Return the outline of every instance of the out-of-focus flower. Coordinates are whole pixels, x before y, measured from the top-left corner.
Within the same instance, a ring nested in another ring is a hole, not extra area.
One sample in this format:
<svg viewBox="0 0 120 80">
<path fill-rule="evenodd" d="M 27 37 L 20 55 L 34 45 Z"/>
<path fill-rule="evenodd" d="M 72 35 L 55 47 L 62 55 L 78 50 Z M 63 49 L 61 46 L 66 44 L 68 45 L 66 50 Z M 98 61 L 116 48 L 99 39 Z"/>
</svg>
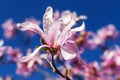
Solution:
<svg viewBox="0 0 120 80">
<path fill-rule="evenodd" d="M 88 63 L 88 67 L 87 65 L 86 67 L 83 74 L 85 79 L 86 80 L 106 80 L 103 75 L 98 62 L 94 61 L 96 62 L 93 62 L 89 64 Z"/>
<path fill-rule="evenodd" d="M 7 75 L 8 76 L 0 76 L 0 80 L 13 80 L 11 76 Z"/>
<path fill-rule="evenodd" d="M 0 80 L 4 80 L 5 79 L 1 76 L 0 75 Z"/>
<path fill-rule="evenodd" d="M 31 64 L 34 64 L 31 62 L 27 62 L 25 63 L 17 63 L 17 68 L 16 72 L 17 74 L 27 76 L 31 74 L 31 72 L 36 70 L 36 65 L 35 64 L 31 66 Z"/>
<path fill-rule="evenodd" d="M 12 19 L 8 19 L 7 21 L 2 24 L 2 25 L 4 32 L 4 37 L 8 39 L 12 39 L 10 38 L 14 37 L 15 33 L 15 24 L 14 24 Z"/>
<path fill-rule="evenodd" d="M 37 69 L 37 64 L 41 65 L 45 65 L 44 64 L 42 60 L 42 58 L 43 58 L 47 57 L 42 55 L 38 55 L 32 58 L 32 59 L 27 62 L 18 62 L 17 64 L 17 68 L 16 73 L 19 74 L 27 76 L 31 74 L 31 72 L 38 70 Z M 28 55 L 31 54 L 31 50 L 29 48 L 27 52 Z"/>
<path fill-rule="evenodd" d="M 120 55 L 116 53 L 116 50 L 107 50 L 103 53 L 105 54 L 102 56 L 103 61 L 102 64 L 103 67 L 109 67 L 113 65 L 115 66 L 115 62 L 117 61 L 117 57 L 120 57 L 116 55 Z"/>
<path fill-rule="evenodd" d="M 80 27 L 72 28 L 76 23 L 78 21 L 82 19 L 86 19 L 86 17 L 82 16 L 76 17 L 78 16 L 69 11 L 68 10 L 63 13 L 61 17 L 57 20 L 53 17 L 53 11 L 52 7 L 48 7 L 46 10 L 46 11 L 43 17 L 43 27 L 44 31 L 41 30 L 43 29 L 40 29 L 38 25 L 35 24 L 30 22 L 18 23 L 17 26 L 20 30 L 26 31 L 27 30 L 32 31 L 37 33 L 42 37 L 42 41 L 45 45 L 49 46 L 49 48 L 60 51 L 61 55 L 62 53 L 63 58 L 67 60 L 70 59 L 74 58 L 79 52 L 75 52 L 77 49 L 73 46 L 70 44 L 75 44 L 74 41 L 68 41 L 71 42 L 66 45 L 65 43 L 67 43 L 67 40 L 70 39 L 73 33 L 84 30 L 85 28 L 85 26 L 84 21 Z M 32 58 L 32 56 L 34 56 L 38 53 L 36 52 L 35 54 L 31 54 L 23 58 L 21 61 L 26 61 L 26 59 L 28 60 Z M 42 48 L 40 47 L 38 48 L 36 49 L 38 49 Z"/>
<path fill-rule="evenodd" d="M 5 80 L 13 80 L 11 76 L 7 76 L 6 75 Z"/>
<path fill-rule="evenodd" d="M 118 74 L 119 75 L 120 75 L 120 71 L 119 73 L 120 67 L 120 48 L 118 47 L 119 48 L 107 50 L 105 51 L 103 57 L 102 55 L 102 60 L 103 60 L 101 64 L 103 68 L 104 74 L 106 74 L 110 77 L 114 76 L 115 78 L 119 78 Z"/>
<path fill-rule="evenodd" d="M 21 51 L 17 48 L 13 49 L 12 47 L 8 47 L 6 51 L 7 56 L 8 60 L 11 60 L 17 62 L 15 61 L 19 61 L 17 60 L 22 57 L 22 55 Z"/>
<path fill-rule="evenodd" d="M 114 25 L 111 24 L 109 25 L 108 26 L 103 28 L 99 30 L 98 30 L 97 34 L 91 33 L 93 34 L 89 35 L 86 41 L 86 45 L 90 48 L 94 48 L 93 49 L 97 47 L 99 45 L 104 46 L 105 43 L 107 39 L 111 38 L 116 39 L 117 38 L 119 33 L 118 32 Z M 90 38 L 89 39 L 89 37 L 90 37 Z M 92 37 L 92 38 L 91 39 L 91 37 Z"/>
</svg>

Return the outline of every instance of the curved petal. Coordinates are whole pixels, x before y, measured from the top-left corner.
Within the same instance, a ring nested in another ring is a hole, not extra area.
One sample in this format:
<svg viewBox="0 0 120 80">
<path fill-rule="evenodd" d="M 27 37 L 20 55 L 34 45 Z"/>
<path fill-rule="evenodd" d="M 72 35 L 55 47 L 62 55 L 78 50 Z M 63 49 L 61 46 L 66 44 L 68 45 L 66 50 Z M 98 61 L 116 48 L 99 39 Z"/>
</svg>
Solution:
<svg viewBox="0 0 120 80">
<path fill-rule="evenodd" d="M 32 53 L 27 56 L 22 57 L 19 61 L 20 62 L 27 62 L 33 58 L 33 57 L 37 55 L 40 49 L 44 47 L 50 47 L 47 45 L 43 45 L 41 46 L 40 46 L 33 51 L 33 53 Z"/>
<path fill-rule="evenodd" d="M 77 46 L 74 41 L 69 40 L 69 41 L 66 42 L 65 45 L 64 44 L 61 48 L 61 53 L 63 57 L 65 60 L 72 59 L 75 57 L 76 57 L 76 56 L 79 52 L 78 48 L 77 47 Z"/>
<path fill-rule="evenodd" d="M 76 58 L 76 55 L 73 51 L 69 50 L 65 50 L 61 48 L 61 53 L 64 59 L 66 60 L 73 59 L 75 56 Z"/>
<path fill-rule="evenodd" d="M 61 23 L 65 25 L 69 24 L 72 18 L 72 15 L 70 11 L 65 11 L 60 19 Z"/>
<path fill-rule="evenodd" d="M 48 6 L 43 17 L 43 23 L 44 31 L 47 33 L 49 29 L 49 28 L 51 25 L 53 21 L 53 11 L 52 7 L 49 6 L 49 8 Z"/>
<path fill-rule="evenodd" d="M 44 34 L 42 30 L 43 29 L 40 29 L 38 25 L 31 22 L 25 22 L 23 23 L 19 23 L 17 24 L 17 28 L 23 31 L 29 30 L 30 31 L 36 32 L 37 33 L 38 33 L 42 38 Z"/>
<path fill-rule="evenodd" d="M 70 39 L 71 33 L 70 35 L 69 31 L 63 31 L 60 35 L 57 40 L 60 45 L 62 46 L 69 37 Z"/>
<path fill-rule="evenodd" d="M 65 60 L 66 58 L 66 60 L 74 58 L 77 54 L 78 56 L 80 52 L 81 53 L 77 46 L 75 42 L 71 40 L 67 40 L 64 45 L 63 45 L 61 49 L 61 53 Z"/>
<path fill-rule="evenodd" d="M 85 25 L 84 20 L 82 24 L 80 27 L 77 27 L 70 30 L 73 32 L 81 31 L 85 29 Z"/>
<path fill-rule="evenodd" d="M 63 23 L 64 24 L 60 27 L 62 27 L 60 35 L 58 39 L 58 42 L 62 45 L 63 45 L 65 41 L 71 37 L 71 33 L 70 30 L 71 32 L 71 27 L 76 24 L 76 19 L 75 21 L 74 17 L 71 12 L 65 12 L 67 13 L 63 15 L 61 19 L 62 19 Z M 61 22 L 61 24 L 62 24 L 62 23 Z"/>
</svg>

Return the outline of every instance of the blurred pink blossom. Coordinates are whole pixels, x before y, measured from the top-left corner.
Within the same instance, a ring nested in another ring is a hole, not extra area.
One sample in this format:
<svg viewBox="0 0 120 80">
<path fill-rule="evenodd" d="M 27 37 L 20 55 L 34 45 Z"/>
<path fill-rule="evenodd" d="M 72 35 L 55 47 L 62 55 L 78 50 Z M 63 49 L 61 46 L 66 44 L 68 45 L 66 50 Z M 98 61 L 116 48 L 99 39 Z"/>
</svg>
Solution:
<svg viewBox="0 0 120 80">
<path fill-rule="evenodd" d="M 102 60 L 103 60 L 101 64 L 104 69 L 103 72 L 104 70 L 104 74 L 106 74 L 110 77 L 112 77 L 112 75 L 115 75 L 116 78 L 120 77 L 117 75 L 120 75 L 119 71 L 120 69 L 120 48 L 118 47 L 114 49 L 110 49 L 105 51 L 103 57 L 102 55 Z"/>
<path fill-rule="evenodd" d="M 14 37 L 15 33 L 15 27 L 16 29 L 14 22 L 13 24 L 13 20 L 11 19 L 9 19 L 2 24 L 2 25 L 4 32 L 4 37 L 8 39 L 10 39 Z"/>
<path fill-rule="evenodd" d="M 13 49 L 12 47 L 8 47 L 6 51 L 7 56 L 8 60 L 14 61 L 17 62 L 20 57 L 21 59 L 22 55 L 21 51 L 17 48 Z"/>
<path fill-rule="evenodd" d="M 115 26 L 111 24 L 109 25 L 105 27 L 104 27 L 97 31 L 97 34 L 92 33 L 91 32 L 89 36 L 88 34 L 88 37 L 86 41 L 87 44 L 86 45 L 90 48 L 94 49 L 95 48 L 99 45 L 104 46 L 105 43 L 107 39 L 111 38 L 116 39 L 117 39 L 119 33 L 115 27 Z M 90 39 L 88 38 L 91 37 Z"/>
<path fill-rule="evenodd" d="M 45 65 L 45 63 L 43 63 L 42 59 L 46 58 L 46 55 L 41 55 L 43 54 L 39 55 L 38 55 L 34 57 L 30 60 L 27 62 L 18 62 L 17 64 L 17 68 L 16 73 L 19 74 L 27 76 L 31 74 L 32 72 L 37 70 L 37 65 Z M 27 55 L 31 54 L 31 50 L 29 48 L 27 51 Z M 19 59 L 20 59 L 20 58 L 19 57 Z"/>
</svg>

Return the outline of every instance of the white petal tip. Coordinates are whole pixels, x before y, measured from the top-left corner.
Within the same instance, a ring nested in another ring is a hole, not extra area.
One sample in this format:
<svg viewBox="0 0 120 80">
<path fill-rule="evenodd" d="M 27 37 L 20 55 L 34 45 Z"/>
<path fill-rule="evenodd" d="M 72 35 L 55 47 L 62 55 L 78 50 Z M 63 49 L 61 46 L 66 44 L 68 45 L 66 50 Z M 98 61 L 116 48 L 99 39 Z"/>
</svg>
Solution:
<svg viewBox="0 0 120 80">
<path fill-rule="evenodd" d="M 0 45 L 1 47 L 4 43 L 4 40 L 0 40 Z"/>
<path fill-rule="evenodd" d="M 85 23 L 84 20 L 81 26 L 81 30 L 84 30 L 85 28 Z"/>
<path fill-rule="evenodd" d="M 49 6 L 48 5 L 47 10 L 52 9 L 52 8 L 53 7 Z"/>
<path fill-rule="evenodd" d="M 70 30 L 73 32 L 81 31 L 85 30 L 85 25 L 84 21 L 83 21 L 81 26 L 79 27 L 77 27 Z"/>
<path fill-rule="evenodd" d="M 79 19 L 84 20 L 86 20 L 88 17 L 84 15 L 81 15 L 80 17 L 79 15 Z"/>
</svg>

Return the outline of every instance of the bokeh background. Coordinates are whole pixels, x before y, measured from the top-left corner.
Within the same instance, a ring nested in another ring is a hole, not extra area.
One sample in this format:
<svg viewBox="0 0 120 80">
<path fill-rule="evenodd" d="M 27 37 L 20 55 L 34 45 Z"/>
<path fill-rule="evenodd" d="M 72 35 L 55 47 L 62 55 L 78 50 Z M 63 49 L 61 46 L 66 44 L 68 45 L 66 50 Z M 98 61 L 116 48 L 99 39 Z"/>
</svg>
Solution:
<svg viewBox="0 0 120 80">
<path fill-rule="evenodd" d="M 13 19 L 13 20 L 15 23 L 22 22 L 27 18 L 29 18 L 33 17 L 36 19 L 41 20 L 47 6 L 52 6 L 54 10 L 59 10 L 60 12 L 66 10 L 74 11 L 77 12 L 78 15 L 85 15 L 89 17 L 87 18 L 89 19 L 85 20 L 86 28 L 86 30 L 95 32 L 99 29 L 110 24 L 114 24 L 119 31 L 120 29 L 120 1 L 118 0 L 0 0 L 0 25 L 3 23 L 4 22 L 8 19 Z M 15 80 L 19 80 L 23 79 L 21 77 L 23 76 L 16 75 L 15 72 L 16 65 L 15 64 L 11 64 L 1 65 L 0 63 L 0 76 L 2 76 L 9 75 L 14 76 Z M 5 44 L 3 45 L 6 45 L 14 47 L 18 47 L 23 50 L 24 55 L 25 53 L 25 52 L 28 47 L 27 47 L 20 43 L 20 38 L 22 37 L 15 37 L 15 38 L 8 41 L 3 36 L 3 31 L 1 27 L 1 25 L 0 28 L 0 39 L 4 39 L 5 40 Z M 86 50 L 84 55 L 83 53 L 82 56 L 87 62 L 95 61 L 94 60 L 100 61 L 100 56 L 102 53 L 102 52 L 99 48 L 95 50 Z M 36 45 L 40 45 L 39 40 L 39 36 L 37 35 L 30 39 L 29 49 L 30 48 L 34 49 Z M 31 77 L 25 78 L 25 80 L 44 80 L 44 75 L 40 74 L 42 73 L 35 74 L 37 73 L 33 73 Z M 118 41 L 114 44 L 113 45 L 111 39 L 107 44 L 110 45 L 114 46 L 116 44 L 118 44 L 119 46 L 120 42 L 118 38 Z M 52 74 L 52 70 L 46 70 Z M 23 33 L 20 34 L 24 34 L 24 31 Z M 24 38 L 26 37 L 24 36 L 23 36 Z"/>
</svg>

